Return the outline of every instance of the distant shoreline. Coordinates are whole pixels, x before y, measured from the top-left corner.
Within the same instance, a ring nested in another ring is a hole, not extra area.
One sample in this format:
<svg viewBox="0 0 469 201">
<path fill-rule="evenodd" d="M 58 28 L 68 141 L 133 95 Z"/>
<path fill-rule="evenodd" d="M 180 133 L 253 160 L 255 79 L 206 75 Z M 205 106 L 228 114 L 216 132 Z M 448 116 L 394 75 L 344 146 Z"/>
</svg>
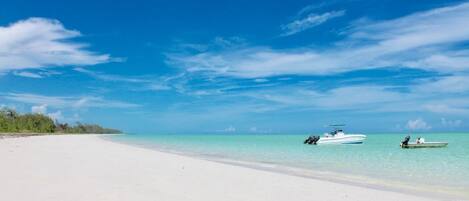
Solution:
<svg viewBox="0 0 469 201">
<path fill-rule="evenodd" d="M 107 128 L 101 126 L 97 124 L 90 124 L 78 122 L 72 125 L 68 123 L 61 123 L 58 121 L 53 119 L 49 116 L 45 115 L 41 113 L 19 113 L 13 109 L 4 107 L 0 107 L 0 133 L 5 133 L 8 135 L 38 135 L 54 133 L 60 134 L 65 133 L 75 133 L 92 134 L 96 133 L 103 134 L 112 134 L 123 133 L 119 129 Z"/>
<path fill-rule="evenodd" d="M 62 135 L 124 135 L 122 134 L 108 134 L 90 133 L 32 133 L 28 132 L 24 133 L 13 133 L 9 132 L 7 133 L 0 133 L 0 139 L 7 138 L 15 138 L 26 137 L 41 136 L 45 136 Z"/>
</svg>

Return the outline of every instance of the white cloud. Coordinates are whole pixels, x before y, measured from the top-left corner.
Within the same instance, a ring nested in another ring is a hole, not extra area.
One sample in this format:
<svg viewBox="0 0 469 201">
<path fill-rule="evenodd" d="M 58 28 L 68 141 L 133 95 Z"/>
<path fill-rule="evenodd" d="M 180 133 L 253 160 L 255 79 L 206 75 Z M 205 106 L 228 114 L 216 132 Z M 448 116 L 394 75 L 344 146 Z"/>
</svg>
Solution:
<svg viewBox="0 0 469 201">
<path fill-rule="evenodd" d="M 423 109 L 430 112 L 435 113 L 448 114 L 461 115 L 465 115 L 469 114 L 469 102 L 467 101 L 469 97 L 464 96 L 458 99 L 447 99 L 445 100 L 441 99 L 437 99 L 437 101 L 434 101 L 427 104 L 423 104 Z"/>
<path fill-rule="evenodd" d="M 9 100 L 24 103 L 36 105 L 45 105 L 56 108 L 70 108 L 74 109 L 89 108 L 129 108 L 138 107 L 139 105 L 131 103 L 124 102 L 112 100 L 107 100 L 100 97 L 88 96 L 79 97 L 67 96 L 47 96 L 34 94 L 22 93 L 9 93 L 7 94 L 0 94 L 0 97 Z M 37 110 L 39 107 L 36 107 Z"/>
<path fill-rule="evenodd" d="M 112 61 L 113 60 L 108 54 L 98 54 L 84 49 L 88 44 L 69 41 L 72 39 L 81 36 L 80 32 L 67 29 L 57 20 L 42 18 L 31 18 L 23 20 L 4 26 L 0 26 L 0 72 L 4 71 L 52 67 L 56 66 L 79 65 L 93 65 Z"/>
<path fill-rule="evenodd" d="M 445 118 L 441 118 L 441 123 L 443 127 L 454 128 L 461 126 L 462 122 L 462 120 L 448 120 Z"/>
<path fill-rule="evenodd" d="M 212 93 L 210 91 L 204 90 L 196 90 L 190 93 L 193 95 L 198 96 L 200 96 L 211 95 Z"/>
<path fill-rule="evenodd" d="M 169 90 L 172 88 L 168 86 L 163 84 L 151 84 L 147 87 L 151 90 L 158 91 L 162 91 Z"/>
<path fill-rule="evenodd" d="M 137 77 L 139 76 L 125 76 L 109 74 L 98 72 L 92 71 L 84 68 L 78 67 L 73 70 L 83 73 L 88 75 L 96 79 L 113 82 L 122 82 L 142 85 L 134 89 L 134 91 L 164 91 L 173 89 L 172 85 L 174 84 L 174 80 L 180 79 L 184 76 L 179 75 L 167 77 L 161 76 L 155 77 L 143 76 Z"/>
<path fill-rule="evenodd" d="M 221 132 L 232 133 L 236 132 L 236 128 L 230 125 L 231 126 L 229 126 L 226 128 L 219 130 L 217 130 L 217 132 Z"/>
<path fill-rule="evenodd" d="M 297 14 L 297 18 L 302 17 L 300 16 L 304 16 L 304 14 L 311 13 L 313 11 L 326 5 L 326 3 L 331 3 L 329 2 L 322 2 L 318 4 L 311 4 L 301 9 Z"/>
<path fill-rule="evenodd" d="M 98 79 L 105 81 L 127 82 L 134 83 L 143 83 L 150 82 L 147 80 L 138 78 L 128 77 L 116 75 L 106 74 L 89 70 L 86 69 L 81 67 L 77 67 L 73 69 L 75 70 L 75 71 L 83 73 L 95 78 Z"/>
<path fill-rule="evenodd" d="M 336 11 L 326 12 L 321 14 L 311 13 L 307 16 L 304 18 L 296 20 L 285 25 L 280 26 L 284 32 L 281 36 L 287 36 L 295 34 L 306 30 L 324 23 L 329 20 L 335 18 L 345 15 L 345 11 L 343 10 L 339 10 L 341 11 Z"/>
<path fill-rule="evenodd" d="M 418 118 L 414 120 L 409 120 L 406 127 L 411 130 L 427 130 L 431 129 L 431 126 L 426 122 L 422 119 L 420 118 Z"/>
<path fill-rule="evenodd" d="M 232 37 L 227 38 L 219 37 L 215 37 L 215 39 L 213 41 L 214 45 L 218 46 L 219 47 L 229 48 L 238 47 L 246 44 L 246 43 L 245 39 L 240 37 L 234 36 Z"/>
<path fill-rule="evenodd" d="M 48 113 L 47 116 L 48 116 L 54 121 L 59 121 L 59 122 L 64 120 L 65 119 L 61 111 L 59 110 L 57 111 L 52 113 Z"/>
<path fill-rule="evenodd" d="M 469 52 L 461 45 L 469 41 L 469 26 L 465 26 L 469 20 L 469 2 L 457 5 L 417 13 L 391 20 L 373 22 L 369 21 L 353 24 L 351 29 L 345 32 L 346 36 L 344 40 L 331 47 L 318 49 L 309 48 L 275 49 L 263 46 L 246 46 L 221 50 L 208 50 L 204 52 L 188 54 L 186 53 L 168 54 L 167 63 L 193 73 L 203 73 L 218 76 L 226 76 L 246 78 L 254 78 L 284 75 L 326 75 L 358 70 L 388 67 L 406 67 L 422 69 L 427 71 L 448 72 L 454 73 L 469 70 Z"/>
<path fill-rule="evenodd" d="M 321 109 L 319 110 L 327 109 L 340 110 L 344 109 L 365 108 L 369 109 L 381 105 L 401 100 L 403 99 L 403 95 L 397 92 L 395 92 L 383 86 L 351 86 L 347 87 L 342 87 L 333 89 L 326 91 L 320 91 L 303 87 L 289 87 L 277 88 L 269 90 L 265 90 L 249 91 L 238 95 L 250 97 L 275 103 L 289 107 L 310 108 Z"/>
<path fill-rule="evenodd" d="M 319 90 L 308 84 L 296 84 L 294 85 L 289 85 L 266 88 L 252 88 L 248 90 L 234 91 L 227 92 L 225 95 L 227 100 L 240 100 L 249 104 L 256 103 L 261 104 L 252 109 L 253 111 L 264 112 L 287 109 L 292 110 L 325 110 L 329 111 L 340 110 L 352 110 L 357 112 L 376 113 L 390 112 L 394 113 L 399 112 L 422 112 L 439 114 L 458 115 L 465 115 L 469 114 L 469 94 L 453 94 L 443 92 L 439 93 L 427 92 L 423 92 L 413 88 L 420 88 L 422 85 L 408 86 L 403 90 L 394 86 L 371 85 L 369 84 L 361 85 L 343 86 L 325 90 Z"/>
<path fill-rule="evenodd" d="M 45 104 L 41 104 L 43 105 L 36 105 L 31 107 L 31 111 L 32 113 L 45 114 L 47 113 L 47 105 Z"/>
<path fill-rule="evenodd" d="M 272 130 L 270 129 L 260 129 L 257 127 L 250 127 L 249 130 L 250 133 L 272 133 Z"/>
<path fill-rule="evenodd" d="M 418 85 L 414 87 L 415 92 L 432 93 L 460 93 L 469 92 L 469 76 L 463 75 L 454 75 L 452 76 L 446 76 L 439 79 L 433 80 L 428 80 L 428 81 Z"/>
<path fill-rule="evenodd" d="M 58 110 L 57 111 L 48 113 L 48 106 L 45 104 L 41 104 L 43 105 L 35 105 L 31 107 L 31 112 L 37 114 L 41 114 L 45 115 L 49 117 L 54 121 L 63 121 L 67 119 L 63 116 L 62 111 Z"/>
<path fill-rule="evenodd" d="M 13 74 L 17 76 L 30 78 L 34 78 L 38 79 L 39 78 L 43 78 L 43 76 L 37 73 L 30 72 L 26 71 L 14 71 Z"/>
<path fill-rule="evenodd" d="M 262 78 L 257 78 L 259 79 L 254 79 L 254 82 L 263 83 L 263 82 L 267 82 L 270 80 Z"/>
</svg>

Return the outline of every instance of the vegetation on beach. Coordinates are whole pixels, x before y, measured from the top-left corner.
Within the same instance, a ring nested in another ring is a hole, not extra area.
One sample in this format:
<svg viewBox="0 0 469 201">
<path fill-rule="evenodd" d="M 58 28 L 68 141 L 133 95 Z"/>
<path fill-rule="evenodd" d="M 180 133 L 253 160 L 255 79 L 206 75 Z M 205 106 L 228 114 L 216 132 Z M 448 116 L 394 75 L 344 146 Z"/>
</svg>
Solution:
<svg viewBox="0 0 469 201">
<path fill-rule="evenodd" d="M 108 134 L 121 133 L 121 131 L 115 129 L 105 128 L 95 124 L 84 124 L 77 122 L 76 125 L 71 125 L 64 123 L 54 122 L 52 118 L 42 114 L 33 114 L 29 113 L 25 114 L 21 114 L 12 109 L 6 108 L 0 108 L 0 133 L 43 133 L 55 133 L 59 134 L 64 133 L 85 133 Z"/>
</svg>

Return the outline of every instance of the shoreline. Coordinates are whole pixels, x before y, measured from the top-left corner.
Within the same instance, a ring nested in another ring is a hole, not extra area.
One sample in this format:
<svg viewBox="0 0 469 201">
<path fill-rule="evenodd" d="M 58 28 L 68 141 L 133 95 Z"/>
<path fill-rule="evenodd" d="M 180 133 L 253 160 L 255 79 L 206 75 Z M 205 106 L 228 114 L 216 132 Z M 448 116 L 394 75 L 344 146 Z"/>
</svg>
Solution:
<svg viewBox="0 0 469 201">
<path fill-rule="evenodd" d="M 414 186 L 411 184 L 403 182 L 397 182 L 379 178 L 372 178 L 368 176 L 355 176 L 351 173 L 330 171 L 312 170 L 304 169 L 306 168 L 293 167 L 275 163 L 241 160 L 227 158 L 223 156 L 192 153 L 184 151 L 162 148 L 155 145 L 140 144 L 115 140 L 102 135 L 102 139 L 117 143 L 151 150 L 181 156 L 188 157 L 219 163 L 258 170 L 271 172 L 304 178 L 324 181 L 356 186 L 378 190 L 390 191 L 400 193 L 431 198 L 438 197 L 436 198 L 444 200 L 463 199 L 468 199 L 469 194 L 462 194 L 461 191 L 455 191 L 450 188 L 443 190 L 436 188 L 441 186 L 428 185 Z"/>
<path fill-rule="evenodd" d="M 315 198 L 321 200 L 352 200 L 373 201 L 378 197 L 382 200 L 438 200 L 438 199 L 385 190 L 302 177 L 217 162 L 209 161 L 203 159 L 168 153 L 111 141 L 102 135 L 49 135 L 30 138 L 11 138 L 0 141 L 0 154 L 4 157 L 0 169 L 0 189 L 4 190 L 2 197 L 6 199 L 19 201 L 40 200 L 60 201 L 69 200 L 111 200 L 115 201 L 126 200 L 230 200 L 310 200 Z"/>
<path fill-rule="evenodd" d="M 112 135 L 126 135 L 124 134 L 107 134 L 89 133 L 31 133 L 28 132 L 24 133 L 0 133 L 0 139 L 13 138 L 31 137 L 40 136 L 55 136 L 72 135 L 101 135 L 105 136 Z"/>
</svg>

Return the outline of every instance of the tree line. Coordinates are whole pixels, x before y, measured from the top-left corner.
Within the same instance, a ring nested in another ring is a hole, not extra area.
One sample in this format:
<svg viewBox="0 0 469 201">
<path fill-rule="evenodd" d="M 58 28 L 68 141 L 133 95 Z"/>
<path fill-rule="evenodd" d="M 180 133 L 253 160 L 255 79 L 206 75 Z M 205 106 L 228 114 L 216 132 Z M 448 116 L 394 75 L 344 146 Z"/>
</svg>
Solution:
<svg viewBox="0 0 469 201">
<path fill-rule="evenodd" d="M 121 131 L 114 129 L 108 128 L 104 128 L 99 125 L 95 124 L 83 124 L 78 122 L 74 125 L 70 125 L 66 123 L 53 122 L 55 121 L 48 116 L 41 114 L 35 113 L 31 113 L 21 114 L 12 109 L 8 108 L 0 108 L 0 133 L 85 133 L 108 134 L 121 133 Z"/>
</svg>

